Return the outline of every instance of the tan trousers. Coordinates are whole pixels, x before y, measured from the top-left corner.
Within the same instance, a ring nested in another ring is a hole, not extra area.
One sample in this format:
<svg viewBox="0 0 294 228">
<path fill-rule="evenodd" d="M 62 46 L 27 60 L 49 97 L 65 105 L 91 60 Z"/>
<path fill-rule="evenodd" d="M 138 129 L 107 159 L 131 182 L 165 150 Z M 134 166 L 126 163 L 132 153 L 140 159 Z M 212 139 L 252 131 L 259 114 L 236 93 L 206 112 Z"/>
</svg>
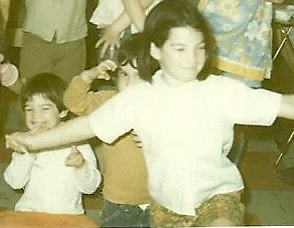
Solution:
<svg viewBox="0 0 294 228">
<path fill-rule="evenodd" d="M 30 78 L 35 75 L 40 73 L 47 72 L 53 73 L 62 78 L 65 82 L 69 83 L 71 79 L 75 76 L 79 74 L 83 71 L 85 67 L 86 55 L 86 50 L 85 39 L 82 39 L 70 42 L 59 44 L 53 41 L 52 42 L 48 42 L 37 36 L 30 33 L 25 32 L 23 36 L 23 46 L 20 52 L 20 62 L 19 69 L 21 78 L 24 79 Z"/>
</svg>

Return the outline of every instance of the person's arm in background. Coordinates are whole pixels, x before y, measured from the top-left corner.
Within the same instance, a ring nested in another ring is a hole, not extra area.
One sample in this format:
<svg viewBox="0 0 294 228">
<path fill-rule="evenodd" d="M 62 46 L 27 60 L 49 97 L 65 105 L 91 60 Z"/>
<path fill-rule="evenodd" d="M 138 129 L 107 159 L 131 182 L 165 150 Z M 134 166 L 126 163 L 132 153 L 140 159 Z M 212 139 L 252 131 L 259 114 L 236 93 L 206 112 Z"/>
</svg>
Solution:
<svg viewBox="0 0 294 228">
<path fill-rule="evenodd" d="M 112 96 L 117 92 L 113 90 L 101 91 L 94 92 L 90 90 L 91 85 L 93 81 L 97 79 L 107 80 L 111 79 L 107 71 L 112 71 L 116 68 L 116 64 L 112 60 L 107 60 L 102 62 L 97 66 L 91 69 L 83 71 L 81 74 L 77 76 L 72 79 L 64 93 L 63 101 L 66 107 L 72 112 L 77 115 L 83 115 L 88 114 L 97 108 L 101 105 Z"/>
<path fill-rule="evenodd" d="M 122 0 L 124 5 L 125 9 L 120 15 L 120 16 L 115 19 L 112 24 L 109 25 L 105 28 L 101 38 L 97 42 L 95 46 L 97 48 L 102 45 L 101 53 L 101 57 L 105 56 L 104 55 L 109 47 L 111 51 L 111 55 L 113 55 L 114 48 L 118 48 L 120 44 L 119 45 L 120 39 L 120 35 L 129 25 L 133 23 L 139 31 L 143 30 L 145 18 L 146 17 L 145 13 L 145 9 L 149 6 L 155 1 L 153 0 Z"/>
<path fill-rule="evenodd" d="M 145 9 L 149 6 L 155 1 L 153 0 L 139 0 L 141 1 L 135 0 L 122 0 L 124 7 L 125 12 L 127 13 L 130 19 L 130 20 L 136 27 L 139 32 L 142 32 L 144 28 L 144 24 L 146 16 L 145 13 Z"/>
</svg>

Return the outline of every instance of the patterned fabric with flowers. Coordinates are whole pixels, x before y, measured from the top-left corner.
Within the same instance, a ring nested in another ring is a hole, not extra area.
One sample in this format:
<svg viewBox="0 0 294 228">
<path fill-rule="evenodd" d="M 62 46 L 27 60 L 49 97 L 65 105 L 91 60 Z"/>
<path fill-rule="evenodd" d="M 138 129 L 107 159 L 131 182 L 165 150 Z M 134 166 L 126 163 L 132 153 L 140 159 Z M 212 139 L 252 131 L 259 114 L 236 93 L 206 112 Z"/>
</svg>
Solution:
<svg viewBox="0 0 294 228">
<path fill-rule="evenodd" d="M 246 78 L 257 80 L 261 80 L 265 78 L 269 78 L 272 67 L 271 53 L 272 41 L 272 31 L 271 27 L 272 15 L 272 3 L 262 0 L 200 0 L 199 4 L 199 8 L 207 19 L 215 38 L 216 44 L 215 57 L 213 62 L 215 67 L 221 70 L 242 76 Z"/>
</svg>

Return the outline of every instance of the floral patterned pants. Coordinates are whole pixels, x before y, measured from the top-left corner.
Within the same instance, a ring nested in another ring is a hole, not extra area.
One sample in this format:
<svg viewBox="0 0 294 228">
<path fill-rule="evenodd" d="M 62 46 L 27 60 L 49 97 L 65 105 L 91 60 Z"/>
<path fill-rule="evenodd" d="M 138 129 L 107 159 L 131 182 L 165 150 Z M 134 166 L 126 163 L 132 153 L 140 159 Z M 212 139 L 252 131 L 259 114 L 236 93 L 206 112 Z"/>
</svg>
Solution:
<svg viewBox="0 0 294 228">
<path fill-rule="evenodd" d="M 241 200 L 241 192 L 232 192 L 234 193 L 222 194 L 218 194 L 207 200 L 195 210 L 198 216 L 190 216 L 177 214 L 172 211 L 168 209 L 163 207 L 154 201 L 151 202 L 151 222 L 151 227 L 157 227 L 155 228 L 164 227 L 188 227 L 203 226 L 207 226 L 213 221 L 219 218 L 225 218 L 230 220 L 236 225 L 243 225 L 244 211 L 244 206 Z"/>
</svg>

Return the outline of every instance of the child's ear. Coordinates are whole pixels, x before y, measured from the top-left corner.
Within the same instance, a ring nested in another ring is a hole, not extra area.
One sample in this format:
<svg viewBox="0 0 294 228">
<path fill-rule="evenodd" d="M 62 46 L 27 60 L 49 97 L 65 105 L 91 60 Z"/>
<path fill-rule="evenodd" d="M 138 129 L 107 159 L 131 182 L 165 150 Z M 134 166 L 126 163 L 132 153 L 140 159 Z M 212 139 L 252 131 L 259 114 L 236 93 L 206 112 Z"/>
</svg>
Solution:
<svg viewBox="0 0 294 228">
<path fill-rule="evenodd" d="M 68 114 L 69 111 L 68 110 L 64 110 L 60 112 L 59 115 L 60 119 L 65 118 Z"/>
<path fill-rule="evenodd" d="M 160 50 L 152 41 L 150 48 L 150 54 L 154 59 L 159 60 L 160 60 Z"/>
</svg>

